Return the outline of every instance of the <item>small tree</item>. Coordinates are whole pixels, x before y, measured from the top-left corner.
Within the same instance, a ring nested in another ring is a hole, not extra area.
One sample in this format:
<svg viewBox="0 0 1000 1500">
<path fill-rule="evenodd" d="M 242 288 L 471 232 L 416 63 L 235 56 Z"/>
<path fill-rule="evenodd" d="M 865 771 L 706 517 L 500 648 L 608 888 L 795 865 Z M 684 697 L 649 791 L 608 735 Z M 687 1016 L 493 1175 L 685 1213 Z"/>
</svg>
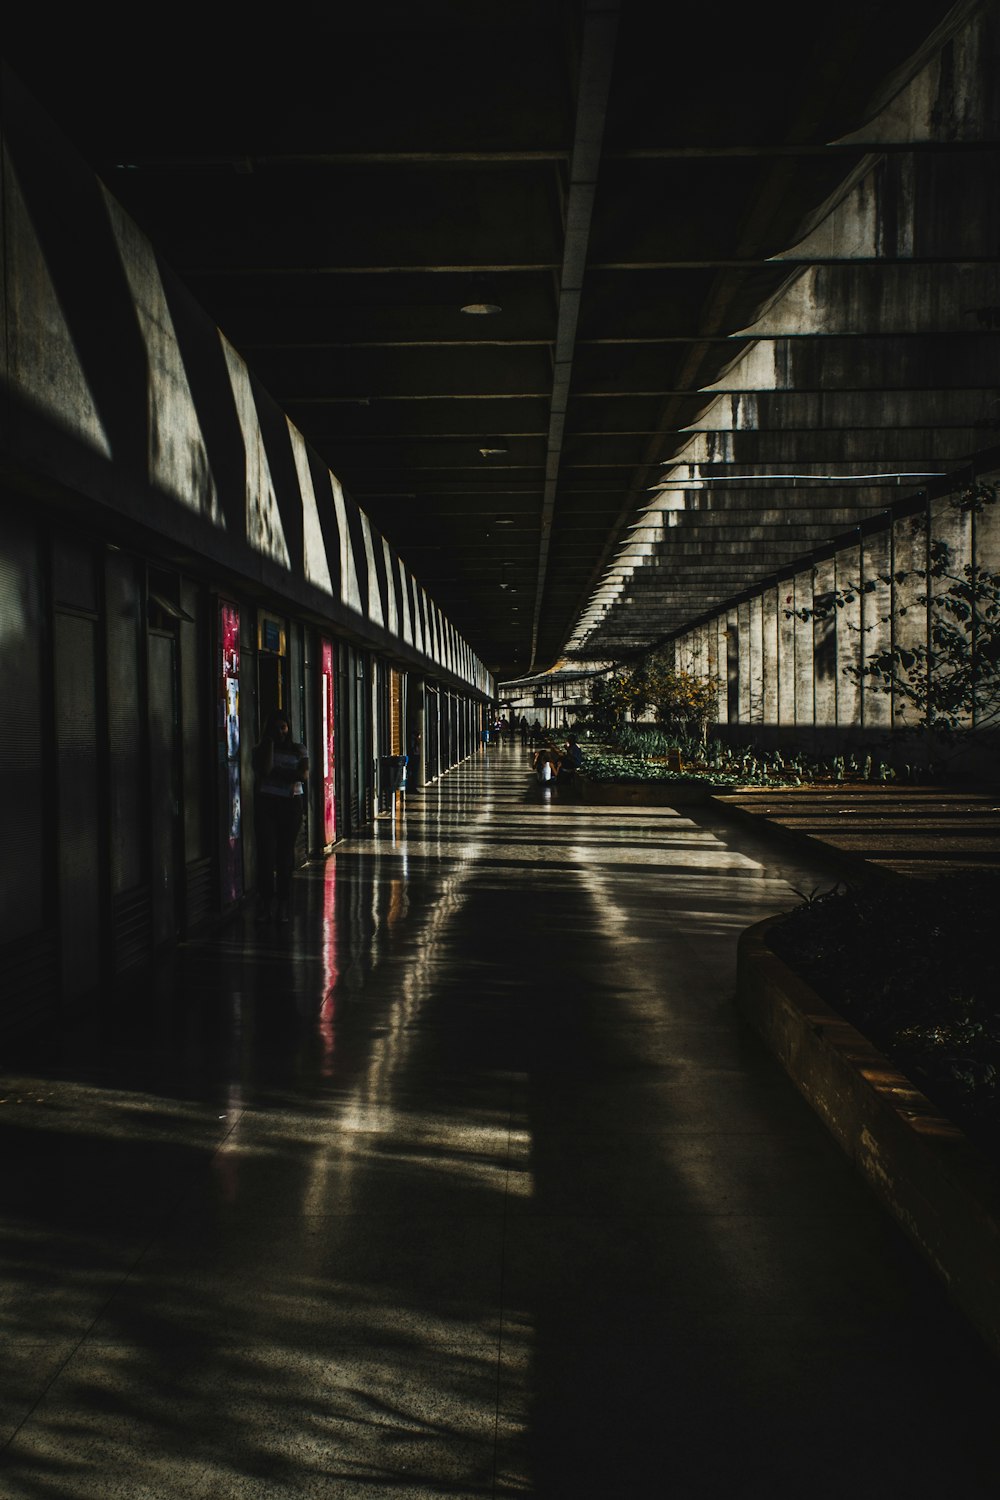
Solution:
<svg viewBox="0 0 1000 1500">
<path fill-rule="evenodd" d="M 618 690 L 627 715 L 634 721 L 638 721 L 651 703 L 644 660 L 632 667 L 621 669 L 618 674 Z"/>
<path fill-rule="evenodd" d="M 597 730 L 612 735 L 618 731 L 625 720 L 628 707 L 628 696 L 621 672 L 614 672 L 605 676 L 592 679 L 587 690 L 591 704 L 591 718 Z"/>
<path fill-rule="evenodd" d="M 712 676 L 701 677 L 675 669 L 667 652 L 661 650 L 651 653 L 632 667 L 621 667 L 606 676 L 593 679 L 588 688 L 591 705 L 590 718 L 595 727 L 611 735 L 619 733 L 629 718 L 637 721 L 648 708 L 652 707 L 659 723 L 673 728 L 676 733 L 706 739 L 708 725 L 716 719 L 719 685 L 718 677 Z"/>
<path fill-rule="evenodd" d="M 587 690 L 590 706 L 588 717 L 592 725 L 600 732 L 608 733 L 615 728 L 613 707 L 608 692 L 606 679 L 598 677 L 590 680 Z"/>
<path fill-rule="evenodd" d="M 588 691 L 592 707 L 590 716 L 596 727 L 610 734 L 618 733 L 629 718 L 637 720 L 650 702 L 643 664 L 632 667 L 621 667 L 603 677 L 590 681 Z"/>
<path fill-rule="evenodd" d="M 716 676 L 699 677 L 674 667 L 666 652 L 653 652 L 644 662 L 645 691 L 654 708 L 658 721 L 664 724 L 676 726 L 682 733 L 706 739 L 708 724 L 714 721 L 717 712 L 719 683 Z"/>
</svg>

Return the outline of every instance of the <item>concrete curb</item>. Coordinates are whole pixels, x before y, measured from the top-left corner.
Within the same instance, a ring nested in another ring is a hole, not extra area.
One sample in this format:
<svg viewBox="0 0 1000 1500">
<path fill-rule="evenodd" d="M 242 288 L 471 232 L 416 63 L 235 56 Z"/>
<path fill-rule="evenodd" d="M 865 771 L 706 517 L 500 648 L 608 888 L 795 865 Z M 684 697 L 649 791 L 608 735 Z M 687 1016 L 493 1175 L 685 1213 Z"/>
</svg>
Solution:
<svg viewBox="0 0 1000 1500">
<path fill-rule="evenodd" d="M 766 933 L 781 917 L 757 923 L 742 934 L 738 949 L 737 1006 L 784 1067 L 789 1076 L 888 1209 L 947 1285 L 951 1298 L 975 1326 L 996 1355 L 1000 1349 L 1000 1172 L 969 1138 L 949 1120 L 860 1033 L 835 1012 L 766 945 Z"/>
</svg>

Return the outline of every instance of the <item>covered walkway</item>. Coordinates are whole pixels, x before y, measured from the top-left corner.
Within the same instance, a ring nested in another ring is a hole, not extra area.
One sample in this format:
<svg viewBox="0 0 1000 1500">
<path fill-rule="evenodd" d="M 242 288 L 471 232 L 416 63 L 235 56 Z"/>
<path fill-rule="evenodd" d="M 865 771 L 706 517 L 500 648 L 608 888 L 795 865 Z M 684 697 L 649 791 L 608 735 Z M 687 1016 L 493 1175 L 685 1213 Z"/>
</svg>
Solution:
<svg viewBox="0 0 1000 1500">
<path fill-rule="evenodd" d="M 590 807 L 535 787 L 519 747 L 484 751 L 300 877 L 291 926 L 255 928 L 249 914 L 209 941 L 184 944 L 153 986 L 127 997 L 110 1024 L 22 1044 L 1 1081 L 0 1134 L 4 1166 L 0 1492 L 6 1500 L 198 1500 L 533 1495 L 545 1500 L 687 1497 L 995 1496 L 998 1369 L 732 1006 L 738 932 L 838 874 L 813 855 L 711 811 Z"/>
</svg>

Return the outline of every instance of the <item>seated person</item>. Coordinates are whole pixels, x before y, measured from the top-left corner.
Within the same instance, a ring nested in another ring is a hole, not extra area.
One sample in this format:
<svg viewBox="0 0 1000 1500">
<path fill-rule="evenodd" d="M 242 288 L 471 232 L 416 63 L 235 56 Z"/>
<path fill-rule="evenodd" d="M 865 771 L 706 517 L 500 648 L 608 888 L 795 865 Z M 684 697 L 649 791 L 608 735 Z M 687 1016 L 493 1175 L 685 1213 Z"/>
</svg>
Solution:
<svg viewBox="0 0 1000 1500">
<path fill-rule="evenodd" d="M 562 770 L 568 774 L 581 768 L 583 760 L 583 753 L 575 734 L 569 733 L 562 755 Z"/>
<path fill-rule="evenodd" d="M 574 780 L 576 772 L 582 763 L 582 753 L 574 735 L 570 735 L 559 756 L 559 764 L 556 779 L 561 783 L 570 782 Z"/>
<path fill-rule="evenodd" d="M 558 776 L 561 763 L 561 759 L 554 747 L 547 745 L 539 749 L 533 757 L 533 766 L 537 780 L 543 784 L 549 784 L 555 781 Z"/>
</svg>

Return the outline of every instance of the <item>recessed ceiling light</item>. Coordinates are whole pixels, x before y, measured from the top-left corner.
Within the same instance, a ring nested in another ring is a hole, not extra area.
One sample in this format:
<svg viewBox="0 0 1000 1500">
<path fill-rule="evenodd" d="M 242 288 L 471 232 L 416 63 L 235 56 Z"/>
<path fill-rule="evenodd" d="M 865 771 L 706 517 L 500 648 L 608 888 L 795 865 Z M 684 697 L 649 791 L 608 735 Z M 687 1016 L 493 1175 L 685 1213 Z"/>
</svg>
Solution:
<svg viewBox="0 0 1000 1500">
<path fill-rule="evenodd" d="M 492 316 L 502 312 L 502 308 L 498 303 L 484 302 L 471 302 L 461 306 L 461 313 L 472 316 Z"/>
<path fill-rule="evenodd" d="M 496 517 L 494 524 L 498 526 L 510 526 L 514 524 L 513 518 L 500 516 L 502 517 Z"/>
</svg>

